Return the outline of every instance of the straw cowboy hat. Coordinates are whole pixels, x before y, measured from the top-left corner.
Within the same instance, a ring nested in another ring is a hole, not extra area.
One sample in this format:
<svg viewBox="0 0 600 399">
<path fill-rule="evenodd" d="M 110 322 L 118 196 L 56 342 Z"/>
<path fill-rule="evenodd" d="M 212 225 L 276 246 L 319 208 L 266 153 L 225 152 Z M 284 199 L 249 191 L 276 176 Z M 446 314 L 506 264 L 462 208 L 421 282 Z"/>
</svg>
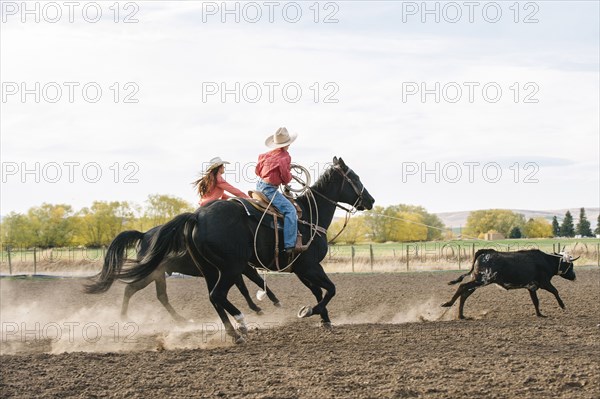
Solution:
<svg viewBox="0 0 600 399">
<path fill-rule="evenodd" d="M 289 145 L 296 140 L 298 134 L 294 133 L 289 133 L 285 127 L 280 127 L 274 134 L 268 137 L 265 141 L 265 146 L 272 148 L 279 148 L 284 147 Z"/>
<path fill-rule="evenodd" d="M 206 172 L 208 172 L 215 168 L 217 168 L 225 164 L 229 164 L 231 163 L 227 161 L 223 161 L 220 157 L 214 157 L 209 161 L 209 165 L 206 170 Z"/>
</svg>

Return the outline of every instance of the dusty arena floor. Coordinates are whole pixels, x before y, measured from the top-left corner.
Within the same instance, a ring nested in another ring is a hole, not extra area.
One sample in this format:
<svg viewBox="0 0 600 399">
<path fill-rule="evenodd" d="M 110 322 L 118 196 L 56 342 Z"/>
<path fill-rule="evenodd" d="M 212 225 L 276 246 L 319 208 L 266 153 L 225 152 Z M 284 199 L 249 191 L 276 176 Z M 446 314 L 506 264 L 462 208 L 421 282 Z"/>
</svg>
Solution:
<svg viewBox="0 0 600 399">
<path fill-rule="evenodd" d="M 445 284 L 459 274 L 455 272 L 396 274 L 331 274 L 338 291 L 329 308 L 335 328 L 330 332 L 318 327 L 318 318 L 296 319 L 297 308 L 315 302 L 311 294 L 293 275 L 270 275 L 267 281 L 285 305 L 280 309 L 261 301 L 265 315 L 254 315 L 234 288 L 229 298 L 245 312 L 251 328 L 246 345 L 234 345 L 220 332 L 215 313 L 208 301 L 204 281 L 193 278 L 170 278 L 167 282 L 171 303 L 180 313 L 196 322 L 178 327 L 157 301 L 153 286 L 133 296 L 128 321 L 118 317 L 124 285 L 118 283 L 107 293 L 96 297 L 81 293 L 82 279 L 0 279 L 2 334 L 0 365 L 0 397 L 145 397 L 356 398 L 458 398 L 600 398 L 600 270 L 596 269 L 577 270 L 578 280 L 572 283 L 555 276 L 554 281 L 568 309 L 561 311 L 551 293 L 539 292 L 541 309 L 549 318 L 536 318 L 527 290 L 503 291 L 494 286 L 482 288 L 468 299 L 464 313 L 474 319 L 456 322 L 457 305 L 444 314 L 440 304 L 449 299 L 456 287 Z"/>
</svg>

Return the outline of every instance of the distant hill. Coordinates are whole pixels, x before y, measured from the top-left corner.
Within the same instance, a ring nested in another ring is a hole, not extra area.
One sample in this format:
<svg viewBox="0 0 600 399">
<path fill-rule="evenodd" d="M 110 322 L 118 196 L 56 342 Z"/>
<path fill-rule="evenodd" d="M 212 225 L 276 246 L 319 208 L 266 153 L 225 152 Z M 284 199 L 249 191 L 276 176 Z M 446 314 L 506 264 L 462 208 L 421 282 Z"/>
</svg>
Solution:
<svg viewBox="0 0 600 399">
<path fill-rule="evenodd" d="M 553 216 L 556 216 L 560 224 L 567 210 L 569 210 L 573 217 L 575 226 L 578 221 L 580 208 L 566 208 L 564 209 L 539 211 L 537 210 L 527 210 L 511 209 L 511 211 L 518 213 L 523 214 L 526 219 L 540 217 L 546 218 L 548 221 L 552 221 Z M 460 211 L 456 212 L 449 212 L 435 213 L 447 227 L 452 228 L 464 227 L 471 211 Z M 585 208 L 587 218 L 590 222 L 593 230 L 595 229 L 597 222 L 597 217 L 600 212 L 600 208 Z"/>
</svg>

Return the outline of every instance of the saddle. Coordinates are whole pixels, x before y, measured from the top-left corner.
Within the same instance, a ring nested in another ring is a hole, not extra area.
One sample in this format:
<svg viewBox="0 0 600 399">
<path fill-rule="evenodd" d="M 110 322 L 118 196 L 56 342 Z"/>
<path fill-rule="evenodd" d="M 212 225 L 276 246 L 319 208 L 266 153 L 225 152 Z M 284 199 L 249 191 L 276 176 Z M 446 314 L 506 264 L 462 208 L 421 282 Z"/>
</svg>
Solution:
<svg viewBox="0 0 600 399">
<path fill-rule="evenodd" d="M 279 264 L 279 233 L 283 228 L 283 215 L 272 203 L 269 207 L 270 200 L 261 192 L 257 191 L 249 191 L 248 194 L 251 198 L 241 198 L 239 197 L 231 198 L 230 201 L 236 201 L 242 205 L 248 215 L 256 219 L 257 221 L 262 220 L 262 224 L 267 226 L 274 230 L 275 237 L 274 260 L 277 271 L 282 271 Z M 297 214 L 298 220 L 301 221 L 302 211 L 301 209 L 292 197 L 285 195 L 295 207 Z M 302 244 L 302 236 L 298 231 L 298 241 Z M 266 217 L 268 215 L 271 217 Z"/>
<path fill-rule="evenodd" d="M 273 205 L 269 206 L 270 201 L 262 192 L 250 190 L 248 193 L 252 200 L 248 202 L 261 212 L 265 212 L 270 215 L 275 216 L 278 218 L 283 218 L 283 214 Z M 302 216 L 302 210 L 291 196 L 285 196 L 292 203 L 296 210 L 297 214 L 298 220 L 300 220 Z"/>
</svg>

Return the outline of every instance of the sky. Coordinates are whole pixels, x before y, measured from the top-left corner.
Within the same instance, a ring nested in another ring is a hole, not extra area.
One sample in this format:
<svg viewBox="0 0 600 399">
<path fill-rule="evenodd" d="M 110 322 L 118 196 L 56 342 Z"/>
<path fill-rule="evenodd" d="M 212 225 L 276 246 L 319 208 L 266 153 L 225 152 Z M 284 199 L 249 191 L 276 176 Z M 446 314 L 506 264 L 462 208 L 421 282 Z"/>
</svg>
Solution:
<svg viewBox="0 0 600 399">
<path fill-rule="evenodd" d="M 537 210 L 600 206 L 600 121 L 599 3 L 595 1 L 475 2 L 336 1 L 332 2 L 226 2 L 175 1 L 95 2 L 30 2 L 25 10 L 22 2 L 0 2 L 0 137 L 2 167 L 1 216 L 45 203 L 69 203 L 76 210 L 98 201 L 130 201 L 142 205 L 149 194 L 169 194 L 196 204 L 198 199 L 191 184 L 215 155 L 231 162 L 224 177 L 243 191 L 255 187 L 254 165 L 259 154 L 268 150 L 263 142 L 282 125 L 299 136 L 290 149 L 293 162 L 306 166 L 317 177 L 336 156 L 341 157 L 359 176 L 379 205 L 418 204 L 433 212 L 496 208 Z"/>
</svg>

